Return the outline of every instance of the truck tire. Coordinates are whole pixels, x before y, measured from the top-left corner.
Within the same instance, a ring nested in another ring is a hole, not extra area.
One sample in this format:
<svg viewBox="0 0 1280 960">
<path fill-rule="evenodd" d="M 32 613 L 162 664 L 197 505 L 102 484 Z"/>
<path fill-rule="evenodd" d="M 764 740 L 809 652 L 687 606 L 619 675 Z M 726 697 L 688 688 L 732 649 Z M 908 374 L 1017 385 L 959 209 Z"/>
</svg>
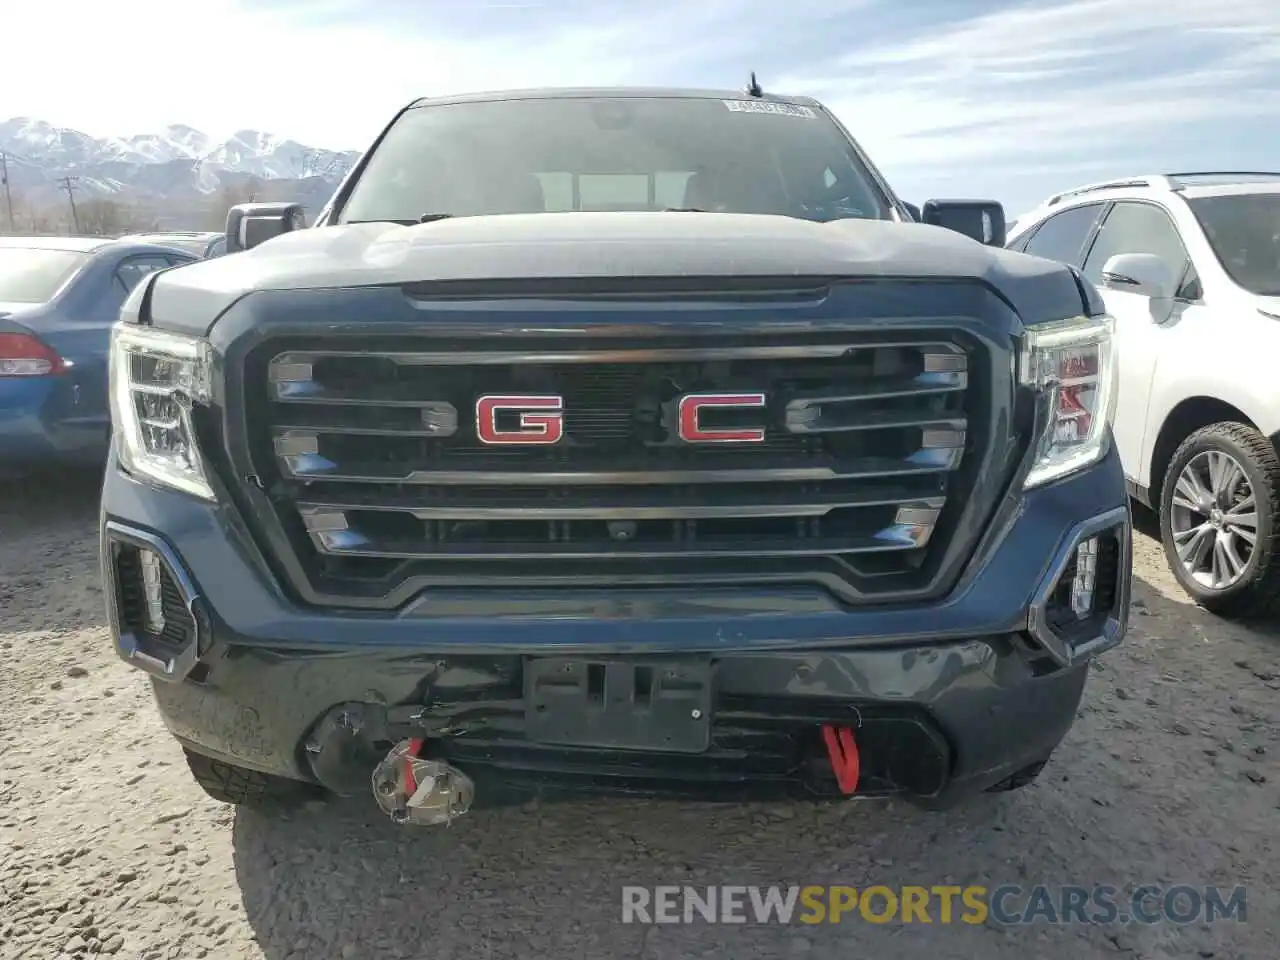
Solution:
<svg viewBox="0 0 1280 960">
<path fill-rule="evenodd" d="M 1168 564 L 1181 586 L 1199 605 L 1212 612 L 1228 618 L 1256 618 L 1280 612 L 1280 461 L 1272 444 L 1254 428 L 1238 422 L 1218 422 L 1194 432 L 1177 448 L 1166 472 L 1158 504 L 1161 537 Z"/>
<path fill-rule="evenodd" d="M 985 795 L 1001 795 L 1024 788 L 1036 782 L 1041 773 L 1048 763 L 1050 756 L 1046 757 L 1017 770 L 1004 779 L 976 793 L 957 793 L 944 791 L 941 796 L 931 797 L 923 797 L 908 795 L 904 798 L 907 803 L 916 808 L 929 813 L 945 813 L 970 803 Z"/>
<path fill-rule="evenodd" d="M 1004 780 L 988 788 L 986 793 L 1006 793 L 1026 787 L 1035 782 L 1048 762 L 1047 758 L 1029 765 L 1017 771 Z"/>
<path fill-rule="evenodd" d="M 208 796 L 219 802 L 259 809 L 278 808 L 292 806 L 319 795 L 319 791 L 307 784 L 254 771 L 207 757 L 184 748 L 187 764 L 195 780 Z"/>
</svg>

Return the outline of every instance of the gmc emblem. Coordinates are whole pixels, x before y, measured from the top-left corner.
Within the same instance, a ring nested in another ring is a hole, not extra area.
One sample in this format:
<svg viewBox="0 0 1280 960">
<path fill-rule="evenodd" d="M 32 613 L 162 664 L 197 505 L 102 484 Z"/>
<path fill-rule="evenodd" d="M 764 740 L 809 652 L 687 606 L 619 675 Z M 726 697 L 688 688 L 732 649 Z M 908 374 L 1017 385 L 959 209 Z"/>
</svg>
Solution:
<svg viewBox="0 0 1280 960">
<path fill-rule="evenodd" d="M 476 400 L 476 433 L 482 443 L 493 445 L 527 444 L 548 445 L 558 443 L 564 436 L 564 406 L 562 397 L 545 395 L 485 395 Z M 701 415 L 706 409 L 762 409 L 767 405 L 764 393 L 688 394 L 680 398 L 677 410 L 677 435 L 686 443 L 759 443 L 765 441 L 765 429 L 760 427 L 711 428 L 702 426 Z M 500 423 L 500 413 L 507 415 Z"/>
<path fill-rule="evenodd" d="M 704 409 L 716 409 L 765 408 L 767 399 L 763 393 L 709 394 L 687 394 L 680 399 L 678 407 L 678 431 L 680 438 L 689 443 L 759 443 L 765 441 L 765 431 L 763 427 L 714 429 L 702 427 L 699 416 Z"/>
<path fill-rule="evenodd" d="M 482 443 L 497 445 L 520 444 L 555 444 L 563 438 L 563 399 L 558 396 L 498 395 L 485 395 L 476 400 L 476 423 L 477 435 Z M 515 414 L 504 420 L 514 420 L 515 428 L 498 424 L 500 413 Z"/>
</svg>

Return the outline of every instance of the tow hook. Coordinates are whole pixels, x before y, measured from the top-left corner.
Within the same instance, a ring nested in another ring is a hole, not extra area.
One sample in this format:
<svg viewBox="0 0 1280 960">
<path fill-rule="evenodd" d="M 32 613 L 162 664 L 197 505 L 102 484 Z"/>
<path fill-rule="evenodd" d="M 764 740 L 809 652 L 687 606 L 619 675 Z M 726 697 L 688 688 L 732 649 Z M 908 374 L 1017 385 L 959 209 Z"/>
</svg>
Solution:
<svg viewBox="0 0 1280 960">
<path fill-rule="evenodd" d="M 400 741 L 373 770 L 372 791 L 379 806 L 395 823 L 409 825 L 446 825 L 469 811 L 475 794 L 474 783 L 465 773 L 446 763 L 421 757 L 424 741 L 421 737 Z"/>
<path fill-rule="evenodd" d="M 844 795 L 851 796 L 856 792 L 860 774 L 860 762 L 857 744 L 849 727 L 838 727 L 828 724 L 823 724 L 822 731 L 832 769 L 835 775 L 839 788 Z"/>
</svg>

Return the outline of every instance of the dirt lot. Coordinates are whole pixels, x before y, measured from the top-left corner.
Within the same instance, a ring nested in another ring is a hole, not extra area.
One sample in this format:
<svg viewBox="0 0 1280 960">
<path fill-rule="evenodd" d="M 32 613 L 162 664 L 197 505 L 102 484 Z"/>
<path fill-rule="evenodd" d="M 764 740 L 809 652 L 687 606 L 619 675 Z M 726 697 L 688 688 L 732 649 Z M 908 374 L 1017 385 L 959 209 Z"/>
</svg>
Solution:
<svg viewBox="0 0 1280 960">
<path fill-rule="evenodd" d="M 1280 639 L 1218 621 L 1187 604 L 1175 588 L 1154 542 L 1139 537 L 1133 628 L 1127 643 L 1099 665 L 1075 730 L 1035 786 L 949 813 L 928 815 L 894 802 L 815 808 L 706 808 L 644 803 L 588 803 L 477 814 L 443 830 L 408 832 L 383 819 L 369 801 L 318 803 L 286 818 L 240 813 L 203 798 L 152 708 L 148 684 L 110 651 L 97 570 L 94 482 L 90 479 L 0 487 L 0 958 L 45 958 L 96 953 L 149 958 L 248 958 L 749 957 L 1007 958 L 1165 957 L 1274 958 L 1280 926 L 1280 697 Z M 856 918 L 837 925 L 625 925 L 620 922 L 622 884 L 978 884 L 1245 885 L 1248 922 L 1025 926 L 871 925 Z"/>
</svg>

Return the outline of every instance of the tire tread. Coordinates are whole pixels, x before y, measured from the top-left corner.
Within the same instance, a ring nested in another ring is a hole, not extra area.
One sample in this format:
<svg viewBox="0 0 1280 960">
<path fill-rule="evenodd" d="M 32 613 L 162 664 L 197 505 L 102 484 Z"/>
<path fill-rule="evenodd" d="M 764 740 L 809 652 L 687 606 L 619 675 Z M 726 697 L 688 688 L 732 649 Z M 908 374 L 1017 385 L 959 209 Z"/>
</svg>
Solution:
<svg viewBox="0 0 1280 960">
<path fill-rule="evenodd" d="M 304 798 L 307 791 L 306 784 L 248 769 L 207 757 L 184 748 L 187 763 L 193 777 L 208 796 L 220 802 L 234 805 L 258 808 L 291 804 Z"/>
<path fill-rule="evenodd" d="M 986 792 L 991 793 L 1003 793 L 1021 789 L 1035 782 L 1049 760 L 1045 759 L 1032 764 L 1017 771 L 1004 780 L 988 788 Z"/>
</svg>

